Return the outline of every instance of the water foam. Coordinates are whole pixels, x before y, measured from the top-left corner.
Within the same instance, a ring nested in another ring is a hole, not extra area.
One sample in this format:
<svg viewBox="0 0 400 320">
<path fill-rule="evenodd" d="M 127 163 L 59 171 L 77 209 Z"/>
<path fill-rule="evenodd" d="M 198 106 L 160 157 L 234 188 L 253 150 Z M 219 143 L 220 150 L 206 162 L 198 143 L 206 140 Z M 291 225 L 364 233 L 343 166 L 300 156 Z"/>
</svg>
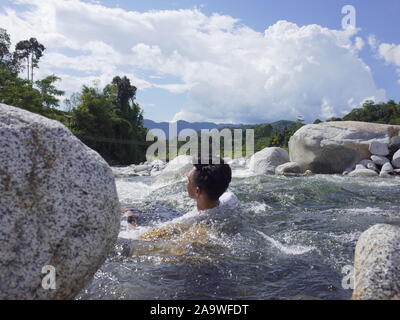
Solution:
<svg viewBox="0 0 400 320">
<path fill-rule="evenodd" d="M 233 169 L 232 172 L 232 177 L 237 178 L 246 178 L 254 176 L 257 176 L 257 174 L 249 169 L 247 168 L 241 168 L 239 169 Z"/>
<path fill-rule="evenodd" d="M 327 234 L 329 237 L 343 244 L 356 243 L 362 233 L 361 231 L 354 231 L 356 232 L 344 233 L 337 233 L 331 232 Z"/>
<path fill-rule="evenodd" d="M 246 210 L 251 211 L 258 214 L 259 213 L 264 213 L 268 210 L 266 209 L 271 209 L 272 207 L 263 202 L 253 201 L 255 202 L 250 202 L 246 204 Z"/>
<path fill-rule="evenodd" d="M 359 215 L 359 214 L 362 215 L 368 214 L 369 215 L 386 215 L 387 213 L 386 211 L 380 208 L 366 207 L 364 208 L 353 208 L 345 209 L 345 212 L 350 214 Z"/>
<path fill-rule="evenodd" d="M 142 226 L 134 227 L 129 224 L 125 221 L 122 221 L 118 238 L 132 240 L 136 240 L 152 229 L 152 227 L 146 226 Z"/>
<path fill-rule="evenodd" d="M 255 231 L 259 234 L 266 240 L 268 241 L 275 247 L 283 253 L 284 253 L 288 255 L 301 255 L 309 252 L 316 249 L 315 247 L 311 246 L 290 245 L 285 245 L 274 239 L 266 235 L 263 232 L 259 231 Z"/>
<path fill-rule="evenodd" d="M 120 180 L 116 180 L 116 187 L 120 202 L 125 203 L 130 203 L 135 202 L 139 200 L 142 200 L 155 189 L 153 187 L 142 182 L 132 181 Z"/>
</svg>

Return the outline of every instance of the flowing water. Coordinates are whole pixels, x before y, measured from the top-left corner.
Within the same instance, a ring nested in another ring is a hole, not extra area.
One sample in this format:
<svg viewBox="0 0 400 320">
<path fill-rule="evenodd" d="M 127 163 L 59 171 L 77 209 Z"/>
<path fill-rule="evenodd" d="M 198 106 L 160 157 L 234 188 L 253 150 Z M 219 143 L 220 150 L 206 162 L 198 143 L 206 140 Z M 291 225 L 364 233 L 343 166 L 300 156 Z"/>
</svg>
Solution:
<svg viewBox="0 0 400 320">
<path fill-rule="evenodd" d="M 117 178 L 116 183 L 122 207 L 140 209 L 139 228 L 132 228 L 122 221 L 119 237 L 114 249 L 88 286 L 79 294 L 78 299 L 294 299 L 308 297 L 320 299 L 349 299 L 352 292 L 342 287 L 342 267 L 353 264 L 355 244 L 360 234 L 374 224 L 385 223 L 400 225 L 400 178 L 354 178 L 330 175 L 320 175 L 296 177 L 255 176 L 244 170 L 235 170 L 230 190 L 234 192 L 242 203 L 236 209 L 224 208 L 200 214 L 186 213 L 193 209 L 194 203 L 186 194 L 186 180 L 182 180 L 159 184 L 154 177 Z"/>
</svg>

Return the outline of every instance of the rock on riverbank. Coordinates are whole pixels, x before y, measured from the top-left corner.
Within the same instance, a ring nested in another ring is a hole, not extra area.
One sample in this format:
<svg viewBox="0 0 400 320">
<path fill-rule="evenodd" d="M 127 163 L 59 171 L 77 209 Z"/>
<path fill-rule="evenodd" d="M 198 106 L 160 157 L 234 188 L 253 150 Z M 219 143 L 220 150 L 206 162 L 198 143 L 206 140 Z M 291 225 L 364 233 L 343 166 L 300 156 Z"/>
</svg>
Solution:
<svg viewBox="0 0 400 320">
<path fill-rule="evenodd" d="M 400 227 L 384 224 L 380 224 L 372 227 L 363 233 L 360 237 L 356 245 L 354 266 L 355 272 L 353 299 L 366 300 L 400 300 Z"/>
<path fill-rule="evenodd" d="M 129 166 L 121 167 L 112 167 L 112 170 L 116 178 L 124 177 L 145 176 L 158 176 L 167 165 L 164 161 L 156 159 L 158 160 L 148 161 L 144 162 L 138 165 L 133 164 Z"/>
<path fill-rule="evenodd" d="M 60 123 L 20 109 L 0 104 L 0 275 L 0 299 L 73 299 L 90 280 L 105 260 L 117 237 L 120 223 L 119 203 L 113 174 L 106 162 L 97 153 L 86 146 L 75 137 Z M 56 291 L 42 288 L 42 268 L 49 264 L 55 268 Z"/>
<path fill-rule="evenodd" d="M 249 167 L 251 171 L 257 174 L 275 174 L 275 169 L 281 165 L 289 162 L 289 155 L 287 151 L 281 148 L 272 147 L 270 148 L 266 148 L 256 153 L 252 156 L 250 160 Z"/>
<path fill-rule="evenodd" d="M 314 173 L 336 174 L 344 172 L 346 169 L 353 168 L 361 161 L 366 159 L 370 159 L 374 152 L 381 157 L 390 153 L 397 140 L 392 138 L 399 136 L 400 130 L 400 126 L 350 121 L 344 121 L 342 122 L 328 122 L 312 125 L 307 125 L 298 130 L 291 138 L 289 142 L 290 157 L 290 161 L 298 163 L 304 171 L 309 169 Z"/>
</svg>

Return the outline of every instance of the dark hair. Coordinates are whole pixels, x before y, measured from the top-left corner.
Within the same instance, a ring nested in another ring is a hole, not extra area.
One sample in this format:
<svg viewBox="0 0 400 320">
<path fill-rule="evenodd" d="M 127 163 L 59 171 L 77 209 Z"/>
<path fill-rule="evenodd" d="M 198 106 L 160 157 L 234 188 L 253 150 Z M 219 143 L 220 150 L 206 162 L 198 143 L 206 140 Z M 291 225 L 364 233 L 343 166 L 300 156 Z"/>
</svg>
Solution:
<svg viewBox="0 0 400 320">
<path fill-rule="evenodd" d="M 219 158 L 214 158 L 210 157 L 209 159 L 204 159 L 198 158 L 197 164 L 193 164 L 196 169 L 193 176 L 195 185 L 204 191 L 207 195 L 209 199 L 213 201 L 217 201 L 222 194 L 226 191 L 231 181 L 232 177 L 232 173 L 231 169 L 229 165 L 224 163 L 223 159 Z"/>
</svg>

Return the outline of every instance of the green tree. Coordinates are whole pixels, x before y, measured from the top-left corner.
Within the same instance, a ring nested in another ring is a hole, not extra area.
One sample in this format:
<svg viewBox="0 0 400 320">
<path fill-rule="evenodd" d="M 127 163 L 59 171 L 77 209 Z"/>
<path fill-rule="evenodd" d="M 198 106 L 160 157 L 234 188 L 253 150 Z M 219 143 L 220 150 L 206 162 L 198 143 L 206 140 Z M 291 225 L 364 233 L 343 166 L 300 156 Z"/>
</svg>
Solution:
<svg viewBox="0 0 400 320">
<path fill-rule="evenodd" d="M 10 51 L 11 41 L 10 37 L 6 30 L 1 28 L 0 29 L 0 67 L 10 71 L 12 75 L 16 77 L 22 68 L 20 59 L 18 60 L 16 55 Z"/>
<path fill-rule="evenodd" d="M 122 116 L 128 118 L 129 111 L 134 103 L 134 98 L 135 100 L 137 88 L 131 85 L 130 80 L 126 76 L 122 77 L 117 76 L 113 78 L 111 85 L 110 85 L 105 88 L 105 93 L 109 93 L 115 100 L 116 105 L 118 106 L 121 111 Z"/>
<path fill-rule="evenodd" d="M 11 43 L 10 37 L 5 29 L 0 28 L 0 66 L 5 67 L 7 63 L 10 59 L 11 55 L 10 51 L 9 51 Z"/>
<path fill-rule="evenodd" d="M 31 87 L 29 81 L 14 76 L 11 71 L 0 67 L 0 102 L 6 104 L 13 106 L 22 108 L 27 110 L 33 112 L 41 114 L 42 110 L 42 103 L 41 96 L 39 91 Z"/>
<path fill-rule="evenodd" d="M 28 40 L 24 40 L 17 43 L 15 50 L 15 56 L 16 60 L 21 60 L 25 59 L 27 68 L 27 80 L 33 81 L 33 72 L 34 68 L 38 68 L 38 64 L 40 59 L 43 55 L 45 48 L 43 45 L 38 42 L 36 38 L 31 38 Z"/>
<path fill-rule="evenodd" d="M 399 104 L 392 100 L 387 101 L 389 102 L 383 103 L 376 103 L 372 101 L 366 101 L 361 108 L 353 109 L 349 114 L 338 120 L 351 121 L 357 121 L 378 123 L 387 124 L 400 124 L 400 104 Z"/>
<path fill-rule="evenodd" d="M 0 102 L 9 105 L 27 110 L 61 122 L 68 126 L 68 122 L 66 117 L 67 113 L 59 110 L 46 108 L 43 101 L 41 92 L 31 86 L 31 82 L 27 80 L 15 76 L 10 70 L 0 67 Z"/>
<path fill-rule="evenodd" d="M 73 110 L 73 120 L 71 125 L 73 132 L 87 145 L 97 151 L 110 163 L 126 164 L 137 163 L 145 160 L 145 146 L 135 145 L 134 142 L 141 142 L 145 141 L 147 130 L 143 127 L 140 107 L 134 101 L 136 89 L 132 92 L 129 79 L 124 77 L 122 82 L 114 81 L 102 90 L 95 88 L 84 86 L 79 97 L 79 102 Z"/>
<path fill-rule="evenodd" d="M 298 121 L 294 123 L 289 127 L 285 127 L 282 131 L 278 132 L 273 136 L 271 140 L 270 147 L 279 147 L 283 148 L 288 149 L 289 140 L 295 133 L 297 131 L 306 124 L 301 123 Z"/>
<path fill-rule="evenodd" d="M 63 96 L 65 93 L 64 91 L 57 89 L 55 85 L 54 84 L 58 81 L 62 79 L 54 75 L 51 75 L 41 80 L 36 81 L 35 83 L 39 90 L 41 94 L 43 103 L 45 107 L 50 108 L 55 108 L 59 106 L 59 100 L 57 97 Z"/>
</svg>

